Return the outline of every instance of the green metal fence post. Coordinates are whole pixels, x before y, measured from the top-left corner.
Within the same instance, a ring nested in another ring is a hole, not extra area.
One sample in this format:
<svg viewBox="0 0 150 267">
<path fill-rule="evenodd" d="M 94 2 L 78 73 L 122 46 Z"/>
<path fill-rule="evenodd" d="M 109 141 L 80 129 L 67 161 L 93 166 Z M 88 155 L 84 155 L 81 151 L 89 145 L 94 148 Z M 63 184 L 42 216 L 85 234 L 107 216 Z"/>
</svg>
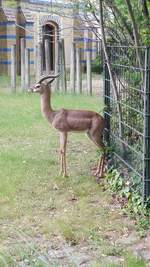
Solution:
<svg viewBox="0 0 150 267">
<path fill-rule="evenodd" d="M 143 199 L 144 203 L 146 202 L 148 197 L 150 197 L 150 47 L 147 47 L 145 51 L 145 71 L 144 90 L 144 153 L 143 180 Z"/>
<path fill-rule="evenodd" d="M 104 63 L 104 77 L 105 75 L 104 84 L 104 99 L 105 109 L 104 116 L 106 124 L 105 141 L 106 139 L 107 145 L 108 147 L 110 144 L 110 78 L 108 69 L 106 61 Z"/>
</svg>

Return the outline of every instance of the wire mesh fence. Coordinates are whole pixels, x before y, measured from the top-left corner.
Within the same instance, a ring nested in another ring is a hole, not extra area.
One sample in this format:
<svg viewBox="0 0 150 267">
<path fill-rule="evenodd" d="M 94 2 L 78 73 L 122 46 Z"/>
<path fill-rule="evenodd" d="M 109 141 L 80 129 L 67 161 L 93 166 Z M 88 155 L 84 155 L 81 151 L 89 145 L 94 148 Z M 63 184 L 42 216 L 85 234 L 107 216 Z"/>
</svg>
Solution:
<svg viewBox="0 0 150 267">
<path fill-rule="evenodd" d="M 106 62 L 104 64 L 104 70 L 105 74 L 104 85 L 105 113 L 105 117 L 107 125 L 106 140 L 112 151 L 113 161 L 118 164 L 124 163 L 128 170 L 141 179 L 143 199 L 145 202 L 150 193 L 150 47 L 139 47 L 136 49 L 135 47 L 117 46 L 109 46 L 108 49 L 109 56 L 118 94 L 118 99 L 116 99 Z M 117 105 L 120 104 L 121 122 L 119 118 Z M 120 136 L 119 127 L 121 124 L 121 134 Z M 137 60 L 137 50 L 140 57 Z"/>
</svg>

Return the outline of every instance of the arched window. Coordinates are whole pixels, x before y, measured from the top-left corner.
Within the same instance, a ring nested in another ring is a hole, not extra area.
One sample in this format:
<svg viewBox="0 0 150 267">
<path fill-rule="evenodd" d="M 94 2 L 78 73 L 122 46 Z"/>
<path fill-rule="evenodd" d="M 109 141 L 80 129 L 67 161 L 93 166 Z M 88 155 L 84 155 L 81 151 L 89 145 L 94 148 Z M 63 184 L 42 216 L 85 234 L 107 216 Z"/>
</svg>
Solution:
<svg viewBox="0 0 150 267">
<path fill-rule="evenodd" d="M 45 48 L 45 40 L 48 40 L 49 45 L 49 49 L 50 53 L 49 52 L 50 58 L 50 71 L 54 71 L 55 67 L 55 52 L 56 40 L 57 36 L 56 38 L 57 30 L 57 25 L 55 25 L 55 24 L 51 22 L 47 22 L 44 26 L 43 24 L 42 30 L 43 42 L 43 70 L 46 70 L 46 62 L 45 57 L 46 59 Z"/>
</svg>

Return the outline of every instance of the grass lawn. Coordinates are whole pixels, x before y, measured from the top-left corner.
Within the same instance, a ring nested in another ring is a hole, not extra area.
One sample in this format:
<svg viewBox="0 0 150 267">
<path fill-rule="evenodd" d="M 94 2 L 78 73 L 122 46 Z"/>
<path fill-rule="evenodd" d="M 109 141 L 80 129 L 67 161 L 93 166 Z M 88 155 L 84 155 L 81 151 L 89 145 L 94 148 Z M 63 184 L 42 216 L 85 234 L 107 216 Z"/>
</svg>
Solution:
<svg viewBox="0 0 150 267">
<path fill-rule="evenodd" d="M 135 258 L 128 252 L 126 252 L 126 245 L 116 242 L 124 236 L 134 232 L 134 223 L 121 215 L 119 207 L 113 205 L 109 192 L 103 192 L 102 186 L 97 184 L 91 173 L 98 159 L 98 154 L 94 146 L 85 134 L 70 134 L 69 139 L 67 153 L 67 159 L 70 178 L 64 178 L 58 175 L 59 171 L 59 137 L 57 132 L 51 128 L 45 120 L 41 117 L 39 102 L 39 96 L 35 95 L 19 94 L 8 94 L 0 93 L 0 100 L 0 210 L 0 267 L 7 266 L 13 267 L 26 266 L 34 267 L 55 266 L 74 267 L 72 266 L 109 267 L 142 267 L 146 266 L 144 262 Z M 84 108 L 97 111 L 102 110 L 102 105 L 98 97 L 77 96 L 53 94 L 52 103 L 54 108 L 64 107 L 71 108 Z"/>
</svg>

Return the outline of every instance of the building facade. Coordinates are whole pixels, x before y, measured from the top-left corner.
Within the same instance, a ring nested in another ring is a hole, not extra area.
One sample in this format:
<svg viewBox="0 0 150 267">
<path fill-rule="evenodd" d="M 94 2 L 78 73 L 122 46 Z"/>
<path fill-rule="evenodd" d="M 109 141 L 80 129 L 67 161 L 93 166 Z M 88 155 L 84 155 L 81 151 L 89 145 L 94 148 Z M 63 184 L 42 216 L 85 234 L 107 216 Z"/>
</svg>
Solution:
<svg viewBox="0 0 150 267">
<path fill-rule="evenodd" d="M 52 0 L 28 0 L 24 1 L 14 0 L 16 5 L 11 6 L 9 1 L 5 0 L 1 0 L 0 5 L 0 73 L 10 73 L 11 59 L 11 48 L 14 43 L 16 45 L 17 71 L 19 76 L 21 69 L 21 38 L 24 38 L 26 42 L 26 47 L 29 48 L 30 54 L 30 67 L 32 71 L 34 71 L 36 62 L 36 48 L 38 43 L 41 42 L 43 47 L 43 66 L 45 67 L 45 52 L 44 46 L 45 40 L 49 41 L 51 71 L 54 70 L 55 62 L 55 55 L 58 48 L 58 41 L 62 38 L 64 38 L 65 46 L 65 59 L 67 67 L 69 67 L 72 42 L 75 42 L 77 47 L 80 47 L 82 52 L 82 62 L 85 63 L 86 57 L 86 53 L 91 50 L 92 54 L 92 58 L 95 58 L 97 51 L 97 40 L 91 29 L 89 29 L 81 19 L 79 11 L 75 10 L 73 5 L 67 1 L 55 1 L 53 4 Z"/>
</svg>

